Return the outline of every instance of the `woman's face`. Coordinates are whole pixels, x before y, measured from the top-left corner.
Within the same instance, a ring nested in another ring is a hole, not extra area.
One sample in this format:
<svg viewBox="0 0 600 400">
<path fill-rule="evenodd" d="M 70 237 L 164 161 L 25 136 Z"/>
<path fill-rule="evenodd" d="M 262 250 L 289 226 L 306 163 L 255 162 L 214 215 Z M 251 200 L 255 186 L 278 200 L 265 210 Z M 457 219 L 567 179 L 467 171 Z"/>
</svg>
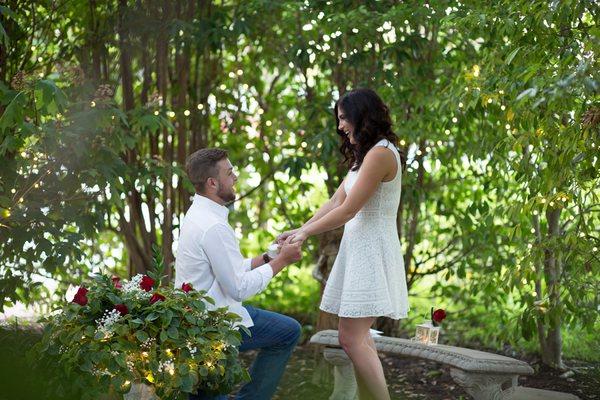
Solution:
<svg viewBox="0 0 600 400">
<path fill-rule="evenodd" d="M 352 145 L 356 144 L 356 142 L 354 136 L 354 126 L 348 121 L 346 116 L 344 112 L 341 108 L 342 107 L 338 107 L 338 118 L 339 122 L 338 129 L 344 132 Z"/>
</svg>

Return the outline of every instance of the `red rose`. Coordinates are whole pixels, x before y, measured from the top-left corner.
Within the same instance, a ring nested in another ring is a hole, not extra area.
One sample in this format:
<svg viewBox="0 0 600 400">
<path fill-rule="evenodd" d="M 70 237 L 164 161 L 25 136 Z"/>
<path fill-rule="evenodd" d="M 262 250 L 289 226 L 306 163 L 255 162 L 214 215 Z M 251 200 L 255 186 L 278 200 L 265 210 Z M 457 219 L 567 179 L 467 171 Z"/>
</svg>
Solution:
<svg viewBox="0 0 600 400">
<path fill-rule="evenodd" d="M 183 291 L 186 293 L 187 293 L 192 290 L 193 290 L 193 288 L 192 284 L 188 283 L 183 283 L 181 289 Z"/>
<path fill-rule="evenodd" d="M 118 311 L 120 314 L 124 316 L 124 315 L 128 314 L 128 309 L 126 305 L 124 304 L 117 304 L 119 305 L 115 305 L 114 309 Z"/>
<path fill-rule="evenodd" d="M 79 287 L 79 288 L 73 299 L 73 302 L 80 305 L 81 306 L 85 306 L 88 302 L 87 296 L 88 290 L 87 288 L 83 287 Z"/>
<path fill-rule="evenodd" d="M 150 304 L 153 304 L 157 302 L 158 301 L 164 301 L 165 299 L 166 298 L 162 295 L 158 293 L 154 293 L 150 299 Z"/>
<path fill-rule="evenodd" d="M 140 286 L 143 290 L 148 292 L 151 291 L 155 282 L 154 279 L 153 279 L 146 275 L 144 275 L 140 283 Z"/>
<path fill-rule="evenodd" d="M 438 309 L 434 311 L 432 315 L 432 320 L 437 323 L 441 323 L 446 317 L 446 312 L 442 309 Z"/>
<path fill-rule="evenodd" d="M 122 285 L 120 281 L 121 280 L 120 277 L 116 276 L 112 276 L 112 278 L 111 279 L 115 288 L 120 289 L 122 288 Z"/>
</svg>

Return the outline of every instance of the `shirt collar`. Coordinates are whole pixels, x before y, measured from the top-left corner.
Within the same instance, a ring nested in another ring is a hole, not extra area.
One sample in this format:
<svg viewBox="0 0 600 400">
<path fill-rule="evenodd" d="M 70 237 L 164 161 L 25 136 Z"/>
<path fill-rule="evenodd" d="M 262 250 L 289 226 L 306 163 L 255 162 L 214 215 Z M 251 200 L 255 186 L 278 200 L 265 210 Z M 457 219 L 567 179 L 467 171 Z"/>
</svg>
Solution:
<svg viewBox="0 0 600 400">
<path fill-rule="evenodd" d="M 227 220 L 229 212 L 228 208 L 215 202 L 207 197 L 198 194 L 194 194 L 193 203 L 209 210 L 224 220 Z"/>
</svg>

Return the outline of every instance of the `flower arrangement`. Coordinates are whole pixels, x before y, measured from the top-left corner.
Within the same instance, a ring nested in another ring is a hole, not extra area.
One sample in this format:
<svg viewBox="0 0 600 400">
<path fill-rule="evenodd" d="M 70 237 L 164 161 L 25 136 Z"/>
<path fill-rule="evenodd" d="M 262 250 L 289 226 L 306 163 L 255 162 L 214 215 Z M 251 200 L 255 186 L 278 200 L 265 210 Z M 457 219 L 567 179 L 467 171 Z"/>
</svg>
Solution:
<svg viewBox="0 0 600 400">
<path fill-rule="evenodd" d="M 212 309 L 207 305 L 215 302 L 203 292 L 194 290 L 191 284 L 184 283 L 180 289 L 160 285 L 164 268 L 160 255 L 155 251 L 154 270 L 146 275 L 137 275 L 127 281 L 105 275 L 97 275 L 89 286 L 80 286 L 71 303 L 54 315 L 45 319 L 46 324 L 43 338 L 34 350 L 51 355 L 57 362 L 63 372 L 61 388 L 67 382 L 84 391 L 86 397 L 97 398 L 97 394 L 88 390 L 95 387 L 105 392 L 110 387 L 120 393 L 128 393 L 133 383 L 151 385 L 155 393 L 161 399 L 177 398 L 181 392 L 194 393 L 199 389 L 210 394 L 228 393 L 237 383 L 250 378 L 247 372 L 239 363 L 237 350 L 242 338 L 236 325 L 241 319 L 237 314 L 229 313 L 226 308 Z"/>
</svg>

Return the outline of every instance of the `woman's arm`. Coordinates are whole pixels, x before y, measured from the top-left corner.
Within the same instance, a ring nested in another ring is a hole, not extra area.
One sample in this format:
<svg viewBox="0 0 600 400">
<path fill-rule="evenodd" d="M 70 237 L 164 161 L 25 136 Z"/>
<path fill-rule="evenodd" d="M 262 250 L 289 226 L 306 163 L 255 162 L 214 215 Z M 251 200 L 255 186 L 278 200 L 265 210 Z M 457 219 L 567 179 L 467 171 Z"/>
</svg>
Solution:
<svg viewBox="0 0 600 400">
<path fill-rule="evenodd" d="M 366 155 L 356 182 L 349 193 L 341 204 L 334 208 L 318 219 L 309 224 L 305 224 L 294 236 L 292 243 L 299 241 L 304 241 L 307 237 L 325 232 L 339 227 L 343 225 L 355 216 L 358 211 L 362 208 L 375 192 L 382 181 L 396 166 L 396 160 L 394 154 L 381 146 L 372 150 Z M 396 173 L 402 173 L 398 169 Z"/>
</svg>

